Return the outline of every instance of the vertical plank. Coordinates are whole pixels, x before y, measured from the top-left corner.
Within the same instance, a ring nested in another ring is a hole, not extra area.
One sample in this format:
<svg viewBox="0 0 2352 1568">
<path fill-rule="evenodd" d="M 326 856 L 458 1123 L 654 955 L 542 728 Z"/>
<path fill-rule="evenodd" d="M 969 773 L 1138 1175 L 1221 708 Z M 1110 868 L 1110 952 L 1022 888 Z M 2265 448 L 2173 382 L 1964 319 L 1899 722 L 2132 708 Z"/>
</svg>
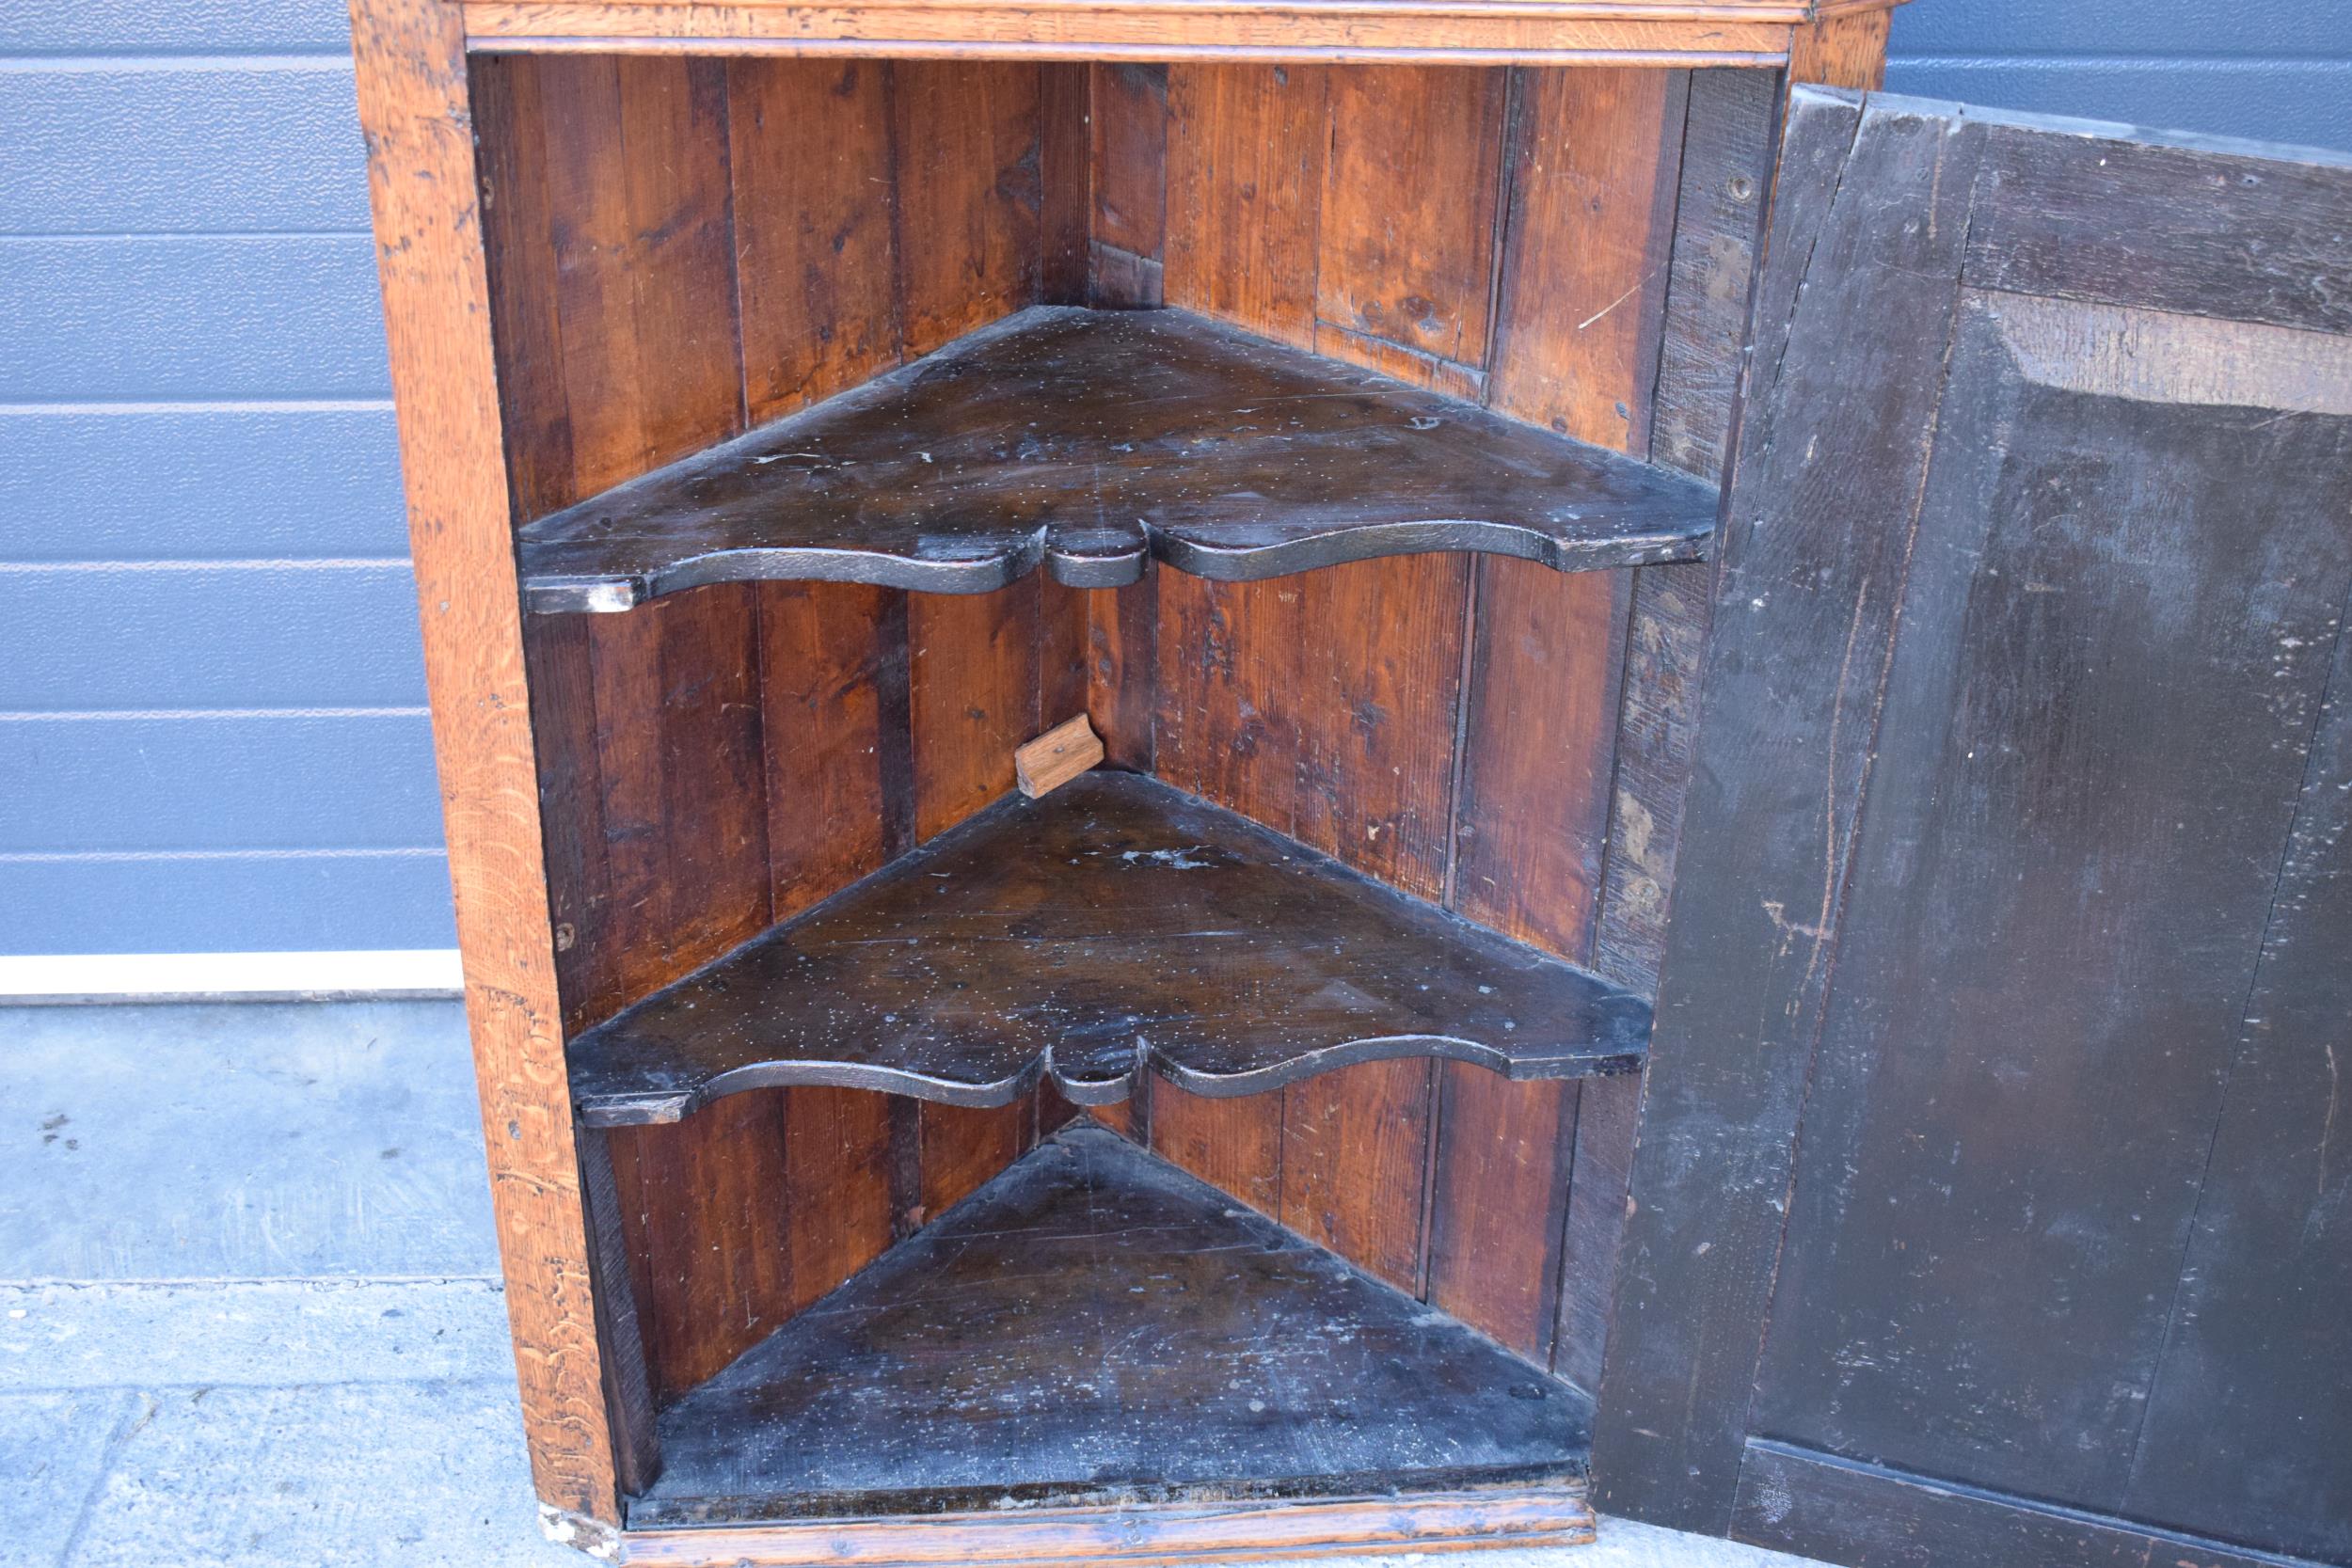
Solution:
<svg viewBox="0 0 2352 1568">
<path fill-rule="evenodd" d="M 2352 1555 L 2352 1479 L 2342 1463 L 2348 1415 L 2342 1396 L 2352 1354 L 2342 1329 L 2342 1305 L 2352 1296 L 2352 1160 L 2344 1159 L 2346 1066 L 2352 1053 L 2352 604 L 2338 616 L 2334 659 L 2219 1117 L 2123 1511 L 2134 1518 L 2267 1544 L 2324 1560 Z"/>
<path fill-rule="evenodd" d="M 1430 1150 L 1433 1062 L 1407 1058 L 1361 1064 L 1305 1080 L 1283 1090 L 1279 1218 L 1283 1224 L 1409 1294 L 1422 1294 L 1422 1197 Z"/>
<path fill-rule="evenodd" d="M 1508 131 L 1508 212 L 1487 400 L 1498 411 L 1599 444 L 1643 450 L 1662 318 L 1688 76 L 1676 71 L 1608 68 L 1518 71 Z M 1469 917 L 1578 961 L 1587 961 L 1604 876 L 1632 573 L 1559 575 L 1518 561 L 1484 557 L 1478 564 L 1450 895 Z M 1605 1309 L 1612 1231 L 1584 1235 L 1574 1219 L 1622 1211 L 1622 1185 L 1611 1192 L 1604 1146 L 1629 1132 L 1633 1088 L 1616 1084 L 1497 1085 L 1464 1066 L 1445 1069 L 1432 1213 L 1429 1299 L 1589 1386 L 1597 1376 L 1597 1319 Z M 1591 1338 L 1590 1354 L 1557 1355 L 1565 1323 L 1571 1346 Z"/>
<path fill-rule="evenodd" d="M 1076 306 L 1089 304 L 1089 229 L 1093 201 L 1093 159 L 1090 149 L 1090 67 L 1083 62 L 1044 62 L 1040 65 L 1039 112 L 1040 223 L 1040 301 L 1044 304 Z"/>
<path fill-rule="evenodd" d="M 1099 62 L 1089 65 L 1091 167 L 1089 277 L 1091 301 L 1101 308 L 1151 308 L 1162 304 L 1168 189 L 1166 157 L 1168 127 L 1168 66 L 1143 62 Z"/>
<path fill-rule="evenodd" d="M 1327 68 L 1295 66 L 1204 65 L 1170 65 L 1168 90 L 1166 286 L 1168 303 L 1218 317 L 1302 348 L 1314 346 L 1318 217 L 1327 136 Z"/>
<path fill-rule="evenodd" d="M 1089 653 L 1090 607 L 1097 591 L 1072 589 L 1041 572 L 1037 577 L 1037 613 L 1036 698 L 1025 740 L 1070 718 L 1089 712 L 1090 677 Z"/>
<path fill-rule="evenodd" d="M 1493 68 L 1359 66 L 1330 71 L 1328 150 L 1323 173 L 1316 306 L 1319 324 L 1339 333 L 1397 345 L 1454 367 L 1483 367 L 1487 352 L 1506 72 Z M 1327 331 L 1318 331 L 1319 351 L 1347 356 Z"/>
<path fill-rule="evenodd" d="M 896 364 L 899 356 L 888 67 L 879 62 L 738 58 L 725 64 L 733 191 L 736 273 L 739 283 L 744 395 L 752 422 L 774 419 L 853 386 Z"/>
<path fill-rule="evenodd" d="M 1155 768 L 1155 726 L 1158 703 L 1158 583 L 1149 575 L 1143 580 L 1120 589 L 1090 591 L 1087 595 L 1088 667 L 1087 706 L 1096 732 L 1104 737 L 1108 766 L 1149 773 Z"/>
<path fill-rule="evenodd" d="M 1439 1119 L 1432 1199 L 1426 1299 L 1539 1365 L 1550 1362 L 1563 1270 L 1554 1262 L 1565 1215 L 1581 1085 L 1563 1083 L 1516 1084 L 1485 1069 L 1440 1063 Z"/>
<path fill-rule="evenodd" d="M 893 1241 L 890 1097 L 866 1091 L 803 1085 L 783 1093 L 783 1206 L 788 1217 L 788 1314 L 804 1308 L 880 1256 Z"/>
<path fill-rule="evenodd" d="M 1287 709 L 1295 689 L 1300 594 L 1296 578 L 1237 584 L 1215 583 L 1175 572 L 1157 572 L 1145 584 L 1156 588 L 1157 747 L 1154 767 L 1169 782 L 1287 832 L 1294 827 L 1298 735 Z M 1230 1099 L 1197 1098 L 1159 1080 L 1152 1087 L 1151 1147 L 1164 1157 L 1267 1214 L 1280 1210 L 1283 1096 L 1272 1093 Z"/>
<path fill-rule="evenodd" d="M 1688 72 L 1637 68 L 1557 68 L 1520 71 L 1511 135 L 1511 200 L 1500 292 L 1500 327 L 1490 379 L 1489 404 L 1502 413 L 1588 441 L 1626 451 L 1644 451 L 1666 282 Z"/>
<path fill-rule="evenodd" d="M 628 615 L 594 618 L 591 657 L 596 690 L 607 903 L 592 917 L 599 940 L 616 950 L 608 974 L 618 992 L 605 999 L 616 1006 L 635 1000 L 755 935 L 771 921 L 755 593 L 751 585 L 724 584 L 666 597 Z"/>
<path fill-rule="evenodd" d="M 785 1093 L 766 1089 L 725 1098 L 675 1127 L 615 1129 L 608 1137 L 631 1257 L 640 1266 L 638 1304 L 656 1401 L 664 1403 L 712 1375 L 782 1323 L 797 1306 L 790 1277 L 790 1224 L 773 1196 L 786 1187 Z"/>
<path fill-rule="evenodd" d="M 1810 102 L 1792 120 L 1781 163 L 1770 267 L 1759 284 L 1757 362 L 1775 366 L 1770 395 L 1749 404 L 1721 569 L 1750 573 L 1759 585 L 1804 579 L 1807 593 L 1747 594 L 1741 639 L 1711 649 L 1682 872 L 1634 1171 L 1640 1204 L 1629 1226 L 1597 1420 L 1596 1448 L 1615 1457 L 1597 1481 L 1597 1501 L 1646 1519 L 1716 1534 L 1728 1528 L 1788 1198 L 1794 1128 L 1820 1008 L 1900 588 L 1909 568 L 1909 520 L 1888 499 L 1916 496 L 1940 400 L 1934 363 L 1916 345 L 1948 341 L 1976 137 L 1921 121 L 1889 122 L 1857 147 L 1858 108 Z M 1788 254 L 1807 243 L 1820 279 L 1801 293 Z M 1800 309 L 1812 328 L 1796 353 L 1788 321 Z"/>
<path fill-rule="evenodd" d="M 1720 482 L 1725 458 L 1772 156 L 1777 91 L 1767 73 L 1725 70 L 1694 72 L 1691 77 L 1650 436 L 1652 458 Z M 1593 961 L 1609 978 L 1655 994 L 1695 733 L 1699 671 L 1712 600 L 1712 566 L 1702 564 L 1642 568 L 1633 577 L 1622 697 L 1617 709 L 1616 771 Z M 1583 1085 L 1565 1237 L 1555 1370 L 1588 1388 L 1598 1385 L 1612 1307 L 1639 1111 L 1640 1083 L 1630 1080 Z"/>
<path fill-rule="evenodd" d="M 452 130 L 470 122 L 462 21 L 455 8 L 434 0 L 364 0 L 352 13 L 358 103 L 368 141 L 370 185 L 455 906 L 492 1190 L 534 1489 L 549 1506 L 616 1526 L 619 1514 L 568 1090 L 539 832 L 534 756 L 512 549 L 488 289 L 472 138 Z"/>
<path fill-rule="evenodd" d="M 646 1356 L 645 1325 L 636 1307 L 637 1291 L 626 1240 L 620 1196 L 605 1132 L 582 1127 L 576 1130 L 584 1202 L 590 1228 L 595 1291 L 595 1314 L 604 1367 L 607 1402 L 620 1490 L 632 1495 L 643 1493 L 660 1474 L 660 1463 L 655 1390 Z"/>
<path fill-rule="evenodd" d="M 903 595 L 892 590 L 855 584 L 779 582 L 759 584 L 759 661 L 772 915 L 783 920 L 878 868 L 912 836 L 901 830 L 893 844 L 892 817 L 912 812 L 911 787 L 905 772 L 908 661 Z"/>
<path fill-rule="evenodd" d="M 1153 1079 L 1150 1091 L 1149 1140 L 1152 1151 L 1263 1213 L 1281 1217 L 1284 1094 L 1266 1094 L 1232 1099 L 1213 1099 L 1187 1094 L 1164 1079 Z"/>
<path fill-rule="evenodd" d="M 952 339 L 1038 301 L 1041 255 L 1040 74 L 1034 63 L 902 59 L 890 65 L 898 208 L 898 255 L 903 349 L 910 357 L 929 353 Z"/>
<path fill-rule="evenodd" d="M 918 840 L 933 837 L 1014 787 L 1013 750 L 1031 736 L 1037 710 L 1040 592 L 1034 576 L 994 593 L 980 594 L 914 594 L 908 598 L 915 831 Z"/>
<path fill-rule="evenodd" d="M 920 1112 L 922 1224 L 933 1221 L 1014 1161 L 1029 1145 L 1035 1127 L 1034 1097 L 1027 1097 L 1009 1106 L 977 1110 L 923 1101 Z"/>
</svg>

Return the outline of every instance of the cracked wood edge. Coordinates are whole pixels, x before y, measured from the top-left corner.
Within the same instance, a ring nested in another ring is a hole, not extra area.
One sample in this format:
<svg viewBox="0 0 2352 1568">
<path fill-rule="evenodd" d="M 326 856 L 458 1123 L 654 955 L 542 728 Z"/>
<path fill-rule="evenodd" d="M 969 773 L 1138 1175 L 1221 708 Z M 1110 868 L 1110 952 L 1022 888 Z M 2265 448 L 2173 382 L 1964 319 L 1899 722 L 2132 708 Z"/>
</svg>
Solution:
<svg viewBox="0 0 2352 1568">
<path fill-rule="evenodd" d="M 560 1021 L 488 309 L 462 13 L 450 0 L 352 0 L 357 97 L 369 151 L 371 195 L 453 884 L 492 1190 L 535 1489 L 550 1509 L 614 1525 L 620 1517 Z"/>
</svg>

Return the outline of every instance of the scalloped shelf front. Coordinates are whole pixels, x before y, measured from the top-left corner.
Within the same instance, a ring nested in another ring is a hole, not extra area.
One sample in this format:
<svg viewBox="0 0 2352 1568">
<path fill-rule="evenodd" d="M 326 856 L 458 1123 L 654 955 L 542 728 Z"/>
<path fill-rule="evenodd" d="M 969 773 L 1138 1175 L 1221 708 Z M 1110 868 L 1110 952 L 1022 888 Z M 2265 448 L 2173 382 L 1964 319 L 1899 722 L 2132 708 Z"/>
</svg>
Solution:
<svg viewBox="0 0 2352 1568">
<path fill-rule="evenodd" d="M 527 525 L 518 535 L 526 603 L 537 612 L 622 610 L 657 595 L 713 582 L 767 579 L 849 580 L 931 592 L 993 592 L 1043 564 L 1065 584 L 1108 588 L 1137 580 L 1152 557 L 1203 578 L 1248 580 L 1376 556 L 1470 549 L 1534 560 L 1565 572 L 1699 559 L 1712 535 L 1720 499 L 1715 486 L 1356 367 L 1322 358 L 1180 310 L 1105 311 L 1043 306 L 1016 314 L 852 390 Z"/>
<path fill-rule="evenodd" d="M 1034 802 L 1010 796 L 857 884 L 582 1035 L 569 1046 L 574 1098 L 585 1123 L 602 1127 L 675 1121 L 717 1096 L 762 1086 L 817 1083 L 882 1090 L 969 1107 L 1008 1104 L 1046 1076 L 1073 1101 L 1095 1105 L 1123 1100 L 1147 1068 L 1196 1095 L 1247 1095 L 1358 1061 L 1422 1054 L 1475 1063 L 1518 1080 L 1633 1071 L 1643 1061 L 1652 1019 L 1648 1003 L 1590 974 L 1364 877 L 1276 832 L 1144 776 L 1096 771 Z"/>
</svg>

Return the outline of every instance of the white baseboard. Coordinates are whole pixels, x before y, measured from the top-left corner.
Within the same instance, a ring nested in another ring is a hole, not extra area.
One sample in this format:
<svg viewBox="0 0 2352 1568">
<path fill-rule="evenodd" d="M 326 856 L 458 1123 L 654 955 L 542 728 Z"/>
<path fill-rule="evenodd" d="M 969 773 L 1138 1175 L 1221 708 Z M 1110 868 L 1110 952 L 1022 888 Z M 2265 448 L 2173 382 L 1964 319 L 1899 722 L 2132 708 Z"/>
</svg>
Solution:
<svg viewBox="0 0 2352 1568">
<path fill-rule="evenodd" d="M 449 999 L 462 995 L 462 978 L 457 950 L 415 950 L 0 956 L 0 1005 L 59 1005 L 121 1003 Z"/>
</svg>

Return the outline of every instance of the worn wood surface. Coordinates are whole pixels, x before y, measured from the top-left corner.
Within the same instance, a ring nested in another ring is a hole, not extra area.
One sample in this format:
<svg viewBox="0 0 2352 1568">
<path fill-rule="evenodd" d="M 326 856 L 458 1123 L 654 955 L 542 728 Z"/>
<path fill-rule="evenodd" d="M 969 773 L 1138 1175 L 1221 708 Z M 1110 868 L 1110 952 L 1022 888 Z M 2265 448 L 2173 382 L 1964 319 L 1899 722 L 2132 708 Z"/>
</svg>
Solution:
<svg viewBox="0 0 2352 1568">
<path fill-rule="evenodd" d="M 1053 1137 L 952 1212 L 671 1410 L 663 1418 L 664 1473 L 628 1510 L 632 1527 L 818 1516 L 966 1511 L 984 1505 L 1139 1504 L 1455 1488 L 1480 1482 L 1571 1481 L 1582 1473 L 1588 1429 L 1584 1398 L 1402 1293 L 1388 1289 L 1104 1130 L 1079 1124 Z"/>
<path fill-rule="evenodd" d="M 439 0 L 365 0 L 352 11 L 358 102 L 368 142 L 370 184 L 452 878 L 492 1191 L 534 1488 L 549 1505 L 612 1523 L 618 1519 L 615 1465 L 595 1318 L 589 1239 L 562 1057 L 563 1028 L 507 510 L 507 487 L 461 16 Z"/>
<path fill-rule="evenodd" d="M 799 1082 L 888 1089 L 963 1107 L 999 1106 L 1025 1095 L 1042 1073 L 1079 1104 L 1121 1100 L 1147 1063 L 1196 1094 L 1244 1095 L 1354 1062 L 1401 1055 L 1456 1057 L 1517 1077 L 1565 1077 L 1638 1066 L 1648 1014 L 1639 998 L 1348 871 L 1254 824 L 1136 775 L 1093 773 L 1036 802 L 1009 799 L 867 881 L 577 1038 L 570 1047 L 575 1091 L 584 1117 L 601 1127 L 673 1121 L 723 1094 Z"/>
<path fill-rule="evenodd" d="M 2352 338 L 2272 260 L 2352 228 L 2352 160 L 2270 158 L 2257 146 L 2135 149 L 2111 131 L 1879 98 L 1796 96 L 1778 232 L 1760 293 L 1756 360 L 1723 558 L 1697 784 L 1662 984 L 1625 1296 L 1598 1419 L 1608 1503 L 1848 1560 L 2045 1562 L 2079 1548 L 2091 1560 L 2247 1560 L 2251 1550 L 2337 1560 L 2352 1550 L 2343 1466 L 2352 1349 L 2319 1319 L 2352 1268 L 2328 1155 L 2342 1041 L 2343 626 L 2352 591 Z M 2070 284 L 2043 198 L 2061 189 L 2088 263 Z M 2174 204 L 2147 183 L 2151 159 L 2166 166 Z"/>
<path fill-rule="evenodd" d="M 739 1527 L 631 1530 L 623 1539 L 621 1561 L 642 1568 L 791 1568 L 855 1561 L 964 1568 L 970 1565 L 1057 1564 L 1071 1568 L 1109 1568 L 1109 1564 L 1227 1562 L 1262 1557 L 1286 1560 L 1589 1544 L 1596 1526 L 1581 1482 L 1531 1487 L 1504 1485 L 1338 1499 L 1317 1498 L 1136 1507 L 1042 1508 L 900 1519 L 814 1520 Z"/>
<path fill-rule="evenodd" d="M 1705 487 L 1366 372 L 1346 371 L 1188 315 L 1038 308 L 829 403 L 525 526 L 518 536 L 529 601 L 538 610 L 620 610 L 652 596 L 717 581 L 785 578 L 866 581 L 939 592 L 990 592 L 1044 564 L 1063 582 L 1093 588 L 1136 581 L 1148 556 L 1204 577 L 1252 578 L 1383 554 L 1473 548 L 1523 557 L 1564 570 L 1697 556 L 1713 520 Z"/>
</svg>

